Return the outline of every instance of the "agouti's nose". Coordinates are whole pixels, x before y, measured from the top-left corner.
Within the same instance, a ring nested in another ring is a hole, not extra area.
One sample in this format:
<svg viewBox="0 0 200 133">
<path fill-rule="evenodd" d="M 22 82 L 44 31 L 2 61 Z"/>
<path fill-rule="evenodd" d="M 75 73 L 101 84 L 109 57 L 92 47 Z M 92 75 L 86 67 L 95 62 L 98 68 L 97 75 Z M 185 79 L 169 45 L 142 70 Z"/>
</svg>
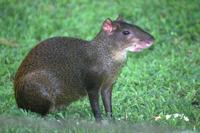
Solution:
<svg viewBox="0 0 200 133">
<path fill-rule="evenodd" d="M 144 41 L 148 44 L 152 44 L 154 41 L 154 37 L 152 36 L 150 36 Z"/>
</svg>

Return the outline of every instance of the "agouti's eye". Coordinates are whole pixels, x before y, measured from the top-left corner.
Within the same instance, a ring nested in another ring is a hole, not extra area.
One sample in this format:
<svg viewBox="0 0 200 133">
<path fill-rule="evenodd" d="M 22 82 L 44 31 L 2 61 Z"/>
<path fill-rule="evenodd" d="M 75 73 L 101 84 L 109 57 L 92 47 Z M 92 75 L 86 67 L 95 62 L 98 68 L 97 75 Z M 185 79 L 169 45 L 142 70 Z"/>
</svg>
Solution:
<svg viewBox="0 0 200 133">
<path fill-rule="evenodd" d="M 123 31 L 123 33 L 122 31 L 123 35 L 129 35 L 131 33 L 128 31 Z"/>
</svg>

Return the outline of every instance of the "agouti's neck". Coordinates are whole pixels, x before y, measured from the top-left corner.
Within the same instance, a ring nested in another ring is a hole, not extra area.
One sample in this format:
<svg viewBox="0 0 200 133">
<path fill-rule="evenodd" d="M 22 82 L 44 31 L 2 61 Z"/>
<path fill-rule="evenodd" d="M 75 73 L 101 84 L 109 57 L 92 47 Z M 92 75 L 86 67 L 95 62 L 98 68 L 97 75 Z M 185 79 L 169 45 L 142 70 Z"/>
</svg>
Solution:
<svg viewBox="0 0 200 133">
<path fill-rule="evenodd" d="M 117 49 L 114 46 L 116 42 L 112 41 L 108 38 L 108 34 L 107 36 L 105 32 L 100 31 L 96 36 L 91 42 L 91 46 L 94 46 L 95 50 L 93 51 L 97 52 L 98 55 L 97 56 L 99 55 L 104 57 L 112 59 L 113 62 L 123 63 L 125 61 L 126 57 L 126 51 L 124 51 Z"/>
<path fill-rule="evenodd" d="M 100 32 L 89 44 L 89 45 L 87 48 L 87 52 L 88 58 L 86 59 L 88 64 L 89 64 L 88 66 L 90 70 L 95 71 L 100 74 L 104 74 L 101 76 L 105 76 L 107 77 L 109 75 L 113 75 L 114 78 L 116 74 L 120 69 L 121 68 L 124 61 L 124 59 L 122 60 L 117 60 L 115 54 L 117 54 L 117 53 L 113 53 L 113 51 L 112 51 L 114 47 L 111 46 L 115 44 L 110 44 L 112 43 L 109 38 L 108 38 L 104 35 L 105 34 Z"/>
</svg>

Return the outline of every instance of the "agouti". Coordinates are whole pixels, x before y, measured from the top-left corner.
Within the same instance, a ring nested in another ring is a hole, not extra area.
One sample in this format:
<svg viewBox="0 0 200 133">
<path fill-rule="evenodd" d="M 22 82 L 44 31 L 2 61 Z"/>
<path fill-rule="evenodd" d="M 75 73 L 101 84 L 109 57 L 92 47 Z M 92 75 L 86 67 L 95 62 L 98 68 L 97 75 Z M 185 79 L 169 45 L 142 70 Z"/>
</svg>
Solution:
<svg viewBox="0 0 200 133">
<path fill-rule="evenodd" d="M 99 92 L 101 94 L 105 110 L 110 119 L 112 116 L 112 107 L 111 102 L 112 90 L 112 86 L 115 81 L 119 71 L 125 61 L 127 52 L 137 52 L 142 50 L 151 46 L 154 40 L 152 36 L 137 26 L 127 23 L 120 17 L 115 20 L 106 19 L 103 23 L 100 31 L 93 40 L 89 41 L 68 37 L 53 37 L 42 42 L 32 49 L 23 61 L 18 70 L 15 77 L 14 84 L 15 96 L 18 107 L 23 109 L 32 111 L 40 114 L 45 115 L 65 105 L 68 105 L 84 96 L 88 95 L 92 110 L 92 111 L 97 122 L 102 119 L 99 106 Z"/>
</svg>

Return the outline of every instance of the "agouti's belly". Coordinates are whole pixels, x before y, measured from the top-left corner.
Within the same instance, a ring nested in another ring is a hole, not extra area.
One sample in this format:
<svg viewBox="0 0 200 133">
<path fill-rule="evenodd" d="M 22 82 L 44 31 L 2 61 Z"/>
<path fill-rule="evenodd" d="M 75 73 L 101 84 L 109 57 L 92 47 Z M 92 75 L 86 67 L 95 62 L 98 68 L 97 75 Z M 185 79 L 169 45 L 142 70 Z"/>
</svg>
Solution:
<svg viewBox="0 0 200 133">
<path fill-rule="evenodd" d="M 73 102 L 78 100 L 82 98 L 87 95 L 87 93 L 84 87 L 82 88 L 83 87 L 78 87 L 75 85 L 71 86 L 70 86 L 62 88 L 57 88 L 55 91 L 55 95 L 54 93 L 55 99 L 55 107 L 58 108 L 64 106 L 66 106 L 72 103 Z"/>
</svg>

